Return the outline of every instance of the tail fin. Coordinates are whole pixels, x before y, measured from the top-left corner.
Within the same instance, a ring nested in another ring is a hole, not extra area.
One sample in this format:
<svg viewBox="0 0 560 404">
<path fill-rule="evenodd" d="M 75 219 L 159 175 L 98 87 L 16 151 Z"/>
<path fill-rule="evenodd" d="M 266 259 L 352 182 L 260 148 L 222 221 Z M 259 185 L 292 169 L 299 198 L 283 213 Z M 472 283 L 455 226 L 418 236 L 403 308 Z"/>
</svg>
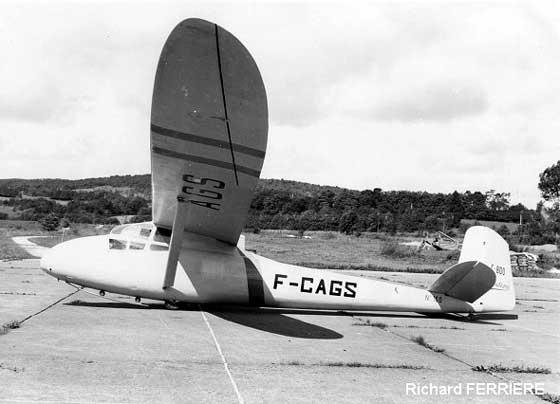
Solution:
<svg viewBox="0 0 560 404">
<path fill-rule="evenodd" d="M 454 265 L 443 273 L 429 289 L 431 292 L 442 293 L 466 301 L 472 304 L 476 312 L 489 311 L 503 311 L 512 310 L 515 305 L 515 295 L 512 276 L 508 243 L 498 234 L 489 228 L 480 226 L 475 226 L 468 229 L 465 236 L 458 264 Z"/>
</svg>

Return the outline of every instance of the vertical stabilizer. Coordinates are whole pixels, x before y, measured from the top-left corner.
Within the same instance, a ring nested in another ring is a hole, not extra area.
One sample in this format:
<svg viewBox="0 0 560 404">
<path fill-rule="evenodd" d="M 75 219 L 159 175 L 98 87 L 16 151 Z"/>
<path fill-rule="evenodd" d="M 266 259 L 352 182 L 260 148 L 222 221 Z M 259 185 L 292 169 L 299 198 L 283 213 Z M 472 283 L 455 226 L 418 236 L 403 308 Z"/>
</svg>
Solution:
<svg viewBox="0 0 560 404">
<path fill-rule="evenodd" d="M 466 233 L 459 261 L 462 262 L 472 260 L 477 260 L 489 266 L 494 272 L 496 276 L 496 280 L 492 288 L 485 294 L 478 299 L 474 304 L 476 311 L 505 311 L 512 310 L 515 305 L 515 295 L 508 243 L 497 233 L 493 230 L 489 228 L 481 226 L 475 226 L 468 229 Z"/>
<path fill-rule="evenodd" d="M 466 232 L 458 263 L 444 272 L 429 289 L 432 292 L 445 294 L 471 303 L 475 312 L 490 311 L 505 311 L 512 310 L 515 305 L 515 295 L 512 276 L 508 244 L 501 236 L 487 227 L 473 226 Z"/>
</svg>

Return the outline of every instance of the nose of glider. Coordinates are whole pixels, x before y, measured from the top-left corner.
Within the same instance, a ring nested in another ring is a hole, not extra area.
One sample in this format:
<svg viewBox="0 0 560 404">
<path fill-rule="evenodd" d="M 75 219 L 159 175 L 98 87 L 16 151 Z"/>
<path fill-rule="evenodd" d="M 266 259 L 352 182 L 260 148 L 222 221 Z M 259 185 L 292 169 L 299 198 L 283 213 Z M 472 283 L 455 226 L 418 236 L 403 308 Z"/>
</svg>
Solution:
<svg viewBox="0 0 560 404">
<path fill-rule="evenodd" d="M 56 277 L 59 277 L 56 275 L 60 275 L 61 269 L 61 264 L 63 260 L 61 256 L 64 249 L 63 243 L 62 243 L 53 247 L 45 254 L 43 256 L 40 262 L 40 268 L 49 275 Z"/>
<path fill-rule="evenodd" d="M 43 257 L 40 262 L 40 268 L 48 274 L 60 280 L 73 281 L 80 279 L 91 270 L 89 262 L 83 258 L 105 250 L 108 248 L 107 236 L 91 236 L 70 240 L 59 244 L 50 249 Z"/>
<path fill-rule="evenodd" d="M 75 270 L 74 268 L 77 261 L 74 258 L 76 240 L 71 240 L 59 244 L 53 247 L 45 254 L 43 256 L 40 262 L 40 268 L 49 275 L 50 275 L 58 279 L 68 280 L 73 277 Z"/>
</svg>

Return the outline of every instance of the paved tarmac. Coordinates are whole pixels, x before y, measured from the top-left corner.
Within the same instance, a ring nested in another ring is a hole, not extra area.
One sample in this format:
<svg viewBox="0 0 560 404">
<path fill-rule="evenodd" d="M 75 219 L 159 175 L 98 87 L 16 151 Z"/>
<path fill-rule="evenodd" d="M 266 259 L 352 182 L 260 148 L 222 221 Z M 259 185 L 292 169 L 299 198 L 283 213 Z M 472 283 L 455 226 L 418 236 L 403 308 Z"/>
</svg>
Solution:
<svg viewBox="0 0 560 404">
<path fill-rule="evenodd" d="M 27 252 L 31 255 L 35 257 L 42 257 L 49 249 L 49 248 L 41 246 L 29 240 L 29 238 L 34 237 L 44 237 L 42 236 L 17 236 L 12 238 L 12 240 Z M 50 236 L 45 236 L 48 237 Z"/>
<path fill-rule="evenodd" d="M 241 403 L 300 403 L 321 402 L 344 403 L 374 402 L 378 403 L 437 402 L 462 403 L 483 402 L 502 403 L 544 403 L 535 395 L 475 395 L 474 391 L 467 393 L 468 383 L 539 382 L 547 393 L 560 394 L 560 281 L 555 279 L 515 279 L 518 298 L 517 320 L 502 316 L 485 317 L 474 323 L 455 318 L 432 318 L 413 313 L 344 313 L 289 310 L 193 307 L 189 309 L 172 311 L 153 301 L 148 307 L 136 305 L 133 299 L 110 295 L 116 302 L 80 291 L 57 281 L 38 269 L 38 260 L 0 262 L 0 324 L 24 320 L 20 327 L 0 335 L 0 403 L 167 403 Z M 427 287 L 438 275 L 354 272 L 358 274 Z M 473 372 L 472 366 L 520 366 L 551 369 L 549 374 Z M 461 394 L 423 395 L 407 394 L 407 382 L 419 386 L 461 386 Z M 410 340 L 422 335 L 427 343 L 445 352 L 435 352 Z"/>
</svg>

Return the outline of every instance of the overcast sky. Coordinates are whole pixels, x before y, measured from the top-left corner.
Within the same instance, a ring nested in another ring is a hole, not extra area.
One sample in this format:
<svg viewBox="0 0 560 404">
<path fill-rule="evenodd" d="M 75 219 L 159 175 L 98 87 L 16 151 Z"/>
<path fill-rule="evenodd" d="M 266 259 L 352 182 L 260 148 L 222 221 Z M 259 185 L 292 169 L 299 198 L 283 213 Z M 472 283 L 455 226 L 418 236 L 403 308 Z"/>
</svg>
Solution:
<svg viewBox="0 0 560 404">
<path fill-rule="evenodd" d="M 536 186 L 539 172 L 560 159 L 560 9 L 552 2 L 450 2 L 402 2 L 390 4 L 377 2 L 286 3 L 130 2 L 63 3 L 51 1 L 43 3 L 3 3 L 0 7 L 0 178 L 88 177 L 149 172 L 149 118 L 154 73 L 161 49 L 171 29 L 183 18 L 198 17 L 216 22 L 237 36 L 251 52 L 260 69 L 268 93 L 270 121 L 268 151 L 261 177 L 290 179 L 360 189 L 379 187 L 385 190 L 423 190 L 435 192 L 495 189 L 512 193 L 512 200 L 534 208 L 540 197 Z"/>
</svg>

